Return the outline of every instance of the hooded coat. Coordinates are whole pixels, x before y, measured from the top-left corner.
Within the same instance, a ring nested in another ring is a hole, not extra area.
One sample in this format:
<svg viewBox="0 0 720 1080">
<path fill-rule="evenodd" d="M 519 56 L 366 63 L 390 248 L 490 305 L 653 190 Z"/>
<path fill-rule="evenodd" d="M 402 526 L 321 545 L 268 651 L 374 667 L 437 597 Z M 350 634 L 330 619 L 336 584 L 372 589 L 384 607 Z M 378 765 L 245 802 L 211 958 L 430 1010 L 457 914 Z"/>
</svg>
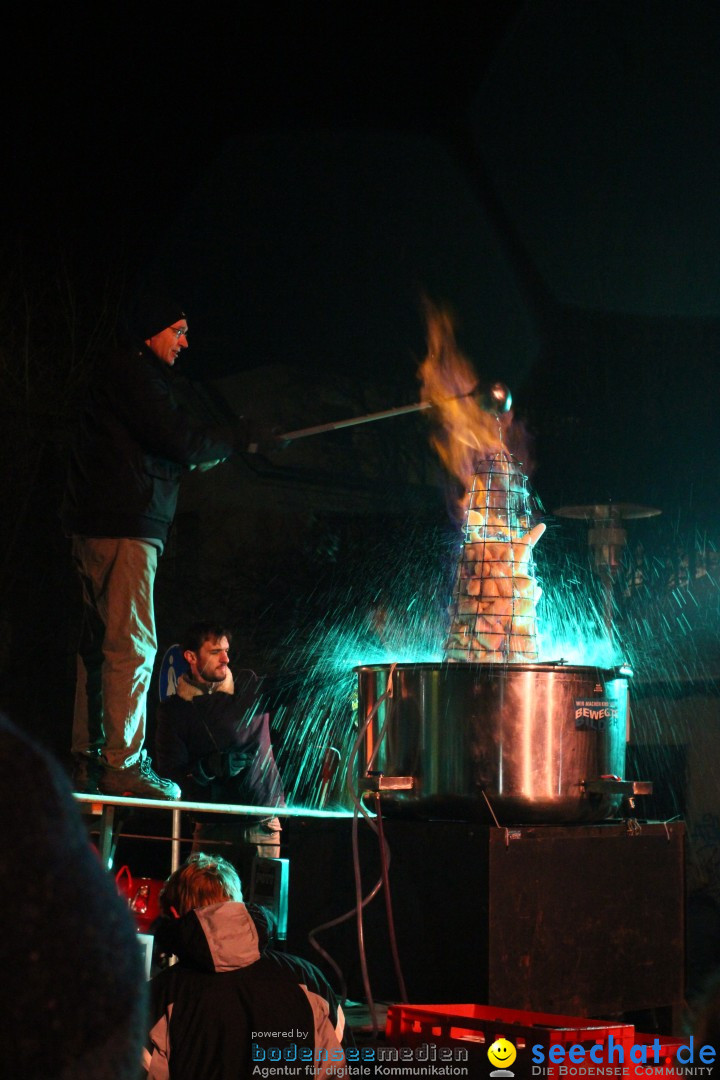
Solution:
<svg viewBox="0 0 720 1080">
<path fill-rule="evenodd" d="M 143 1061 L 150 1080 L 231 1080 L 252 1076 L 256 1064 L 313 1064 L 318 1078 L 343 1075 L 345 1067 L 341 1042 L 344 1019 L 326 979 L 313 964 L 281 953 L 261 952 L 262 924 L 259 929 L 245 904 L 229 901 L 193 910 L 179 920 L 166 920 L 158 941 L 177 955 L 178 961 L 151 980 L 151 1027 Z"/>
</svg>

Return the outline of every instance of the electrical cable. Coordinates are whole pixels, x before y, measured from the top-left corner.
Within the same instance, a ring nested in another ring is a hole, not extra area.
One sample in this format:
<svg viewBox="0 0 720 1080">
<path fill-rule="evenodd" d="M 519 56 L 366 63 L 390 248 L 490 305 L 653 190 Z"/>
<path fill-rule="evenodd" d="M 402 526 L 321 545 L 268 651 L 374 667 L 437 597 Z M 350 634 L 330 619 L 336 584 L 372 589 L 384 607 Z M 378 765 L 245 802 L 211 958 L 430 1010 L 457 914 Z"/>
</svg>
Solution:
<svg viewBox="0 0 720 1080">
<path fill-rule="evenodd" d="M 402 1004 L 408 1002 L 407 993 L 398 951 L 388 870 L 389 870 L 389 859 L 385 857 L 388 849 L 385 841 L 380 799 L 380 795 L 378 791 L 376 798 L 377 811 L 376 816 L 378 835 L 380 846 L 381 867 L 385 899 L 389 938 L 392 957 Z"/>
<path fill-rule="evenodd" d="M 313 948 L 320 953 L 333 969 L 338 977 L 341 991 L 341 1004 L 345 1004 L 346 996 L 346 983 L 342 971 L 332 958 L 320 945 L 315 938 L 316 934 L 339 925 L 353 917 L 357 907 L 353 907 L 350 911 L 316 927 L 308 933 L 308 939 Z M 346 771 L 346 784 L 351 773 L 354 756 L 367 728 L 376 714 L 378 709 L 388 696 L 387 692 L 380 697 L 360 730 L 351 752 Z M 377 894 L 382 885 L 381 878 L 369 893 L 362 901 L 362 906 L 366 906 Z M 356 797 L 354 791 L 350 792 L 354 805 L 356 802 Z"/>
<path fill-rule="evenodd" d="M 377 1015 L 369 981 L 364 943 L 363 910 L 375 897 L 383 885 L 383 875 L 375 884 L 369 893 L 363 899 L 359 857 L 357 825 L 361 814 L 377 836 L 378 832 L 372 817 L 362 803 L 352 784 L 354 761 L 366 732 L 382 704 L 393 698 L 392 676 L 396 666 L 395 662 L 390 668 L 385 692 L 378 699 L 359 730 L 348 758 L 346 772 L 346 786 L 354 805 L 352 836 L 353 844 L 353 862 L 356 896 L 356 904 L 350 911 L 313 929 L 308 935 L 309 942 L 331 966 L 340 980 L 342 990 L 341 1005 L 345 1004 L 347 993 L 346 982 L 341 970 L 332 958 L 317 942 L 315 935 L 325 930 L 338 925 L 356 916 L 363 985 L 366 994 L 374 1038 L 378 1035 Z M 375 748 L 366 768 L 370 771 L 386 733 L 392 711 L 389 707 Z M 389 868 L 390 854 L 387 844 L 383 839 L 383 864 Z"/>
<path fill-rule="evenodd" d="M 372 721 L 381 705 L 389 696 L 387 690 L 378 700 L 363 725 L 359 732 L 350 754 L 346 771 L 346 784 L 349 788 L 351 797 L 355 806 L 355 813 L 357 816 L 357 797 L 354 791 L 350 789 L 350 779 L 354 757 L 367 728 Z M 339 968 L 331 958 L 319 945 L 313 936 L 324 930 L 338 925 L 353 917 L 357 907 L 353 907 L 350 911 L 313 929 L 308 935 L 309 940 L 312 946 L 325 957 L 339 976 L 344 989 L 345 981 Z M 382 885 L 382 880 L 380 878 L 369 894 L 362 901 L 362 907 L 366 906 L 377 894 Z M 346 996 L 343 992 L 343 1005 Z"/>
<path fill-rule="evenodd" d="M 353 831 L 353 863 L 356 886 L 356 917 L 359 952 L 363 984 L 371 1020 L 373 1039 L 377 1038 L 379 1030 L 375 1005 L 368 972 L 364 936 L 363 909 L 365 905 L 361 903 L 362 889 L 357 829 L 360 813 L 364 817 L 371 829 L 378 835 L 378 829 L 359 794 L 355 792 L 353 782 L 354 771 L 353 766 L 354 760 L 366 731 L 384 700 L 388 702 L 385 719 L 378 735 L 376 746 L 366 766 L 366 771 L 370 773 L 386 733 L 391 718 L 393 693 L 392 677 L 397 664 L 393 663 L 389 670 L 385 693 L 380 697 L 371 711 L 356 739 L 349 756 L 346 777 L 346 786 L 354 804 Z M 390 857 L 389 850 L 386 843 L 383 850 L 385 864 L 389 867 Z M 383 883 L 382 875 L 372 893 L 375 895 Z"/>
<path fill-rule="evenodd" d="M 358 831 L 359 815 L 356 808 L 353 818 L 352 835 L 353 863 L 356 897 L 356 928 L 363 986 L 371 1020 L 373 1039 L 377 1038 L 379 1031 L 376 1008 L 372 993 L 367 964 L 367 957 L 365 948 L 362 895 L 362 885 L 358 843 Z M 381 879 L 375 892 L 379 891 L 382 879 Z"/>
</svg>

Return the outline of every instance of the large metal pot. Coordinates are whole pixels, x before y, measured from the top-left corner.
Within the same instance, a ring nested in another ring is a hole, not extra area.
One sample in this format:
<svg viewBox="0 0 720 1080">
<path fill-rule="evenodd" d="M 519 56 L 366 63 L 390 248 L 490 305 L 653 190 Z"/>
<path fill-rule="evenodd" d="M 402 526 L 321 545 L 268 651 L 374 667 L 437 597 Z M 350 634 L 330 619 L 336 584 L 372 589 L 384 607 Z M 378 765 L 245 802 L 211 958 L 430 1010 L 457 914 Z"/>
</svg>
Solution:
<svg viewBox="0 0 720 1080">
<path fill-rule="evenodd" d="M 360 786 L 381 792 L 385 808 L 442 816 L 483 817 L 501 824 L 599 821 L 616 815 L 629 785 L 617 782 L 624 776 L 628 701 L 628 670 L 541 663 L 510 665 L 424 663 L 359 667 L 359 724 L 370 719 L 358 753 Z"/>
</svg>

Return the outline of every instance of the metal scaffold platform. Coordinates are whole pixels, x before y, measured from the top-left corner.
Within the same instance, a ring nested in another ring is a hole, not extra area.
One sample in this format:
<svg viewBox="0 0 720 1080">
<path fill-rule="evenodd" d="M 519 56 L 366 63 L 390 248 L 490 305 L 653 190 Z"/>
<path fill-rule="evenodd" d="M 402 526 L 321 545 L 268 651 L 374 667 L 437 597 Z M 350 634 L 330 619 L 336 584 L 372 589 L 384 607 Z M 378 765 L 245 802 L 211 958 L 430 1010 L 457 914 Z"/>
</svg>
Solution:
<svg viewBox="0 0 720 1080">
<path fill-rule="evenodd" d="M 99 832 L 98 849 L 104 864 L 109 867 L 112 861 L 112 854 L 117 834 L 117 811 L 121 809 L 133 810 L 140 809 L 170 813 L 172 817 L 171 835 L 166 838 L 171 845 L 171 873 L 180 866 L 180 852 L 183 839 L 181 828 L 181 816 L 184 812 L 243 817 L 264 818 L 272 817 L 285 818 L 303 818 L 340 819 L 352 817 L 352 812 L 345 810 L 310 809 L 297 807 L 275 807 L 239 804 L 220 804 L 179 800 L 175 801 L 89 794 L 73 793 L 84 812 L 99 816 Z"/>
</svg>

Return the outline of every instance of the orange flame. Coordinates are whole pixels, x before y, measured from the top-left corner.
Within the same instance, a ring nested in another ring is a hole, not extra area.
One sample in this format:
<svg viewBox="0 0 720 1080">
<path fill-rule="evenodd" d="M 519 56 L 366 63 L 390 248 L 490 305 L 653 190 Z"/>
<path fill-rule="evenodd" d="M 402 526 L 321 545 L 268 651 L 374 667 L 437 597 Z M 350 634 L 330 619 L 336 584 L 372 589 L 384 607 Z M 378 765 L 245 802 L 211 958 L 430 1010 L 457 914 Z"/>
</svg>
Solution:
<svg viewBox="0 0 720 1080">
<path fill-rule="evenodd" d="M 457 347 L 452 319 L 448 312 L 437 308 L 428 302 L 426 306 L 428 352 L 419 368 L 418 375 L 421 382 L 421 401 L 432 403 L 438 425 L 431 437 L 432 444 L 449 472 L 459 479 L 466 490 L 470 488 L 479 454 L 495 453 L 503 448 L 503 431 L 497 416 L 483 408 L 474 393 L 478 384 L 478 378 L 471 363 Z"/>
</svg>

